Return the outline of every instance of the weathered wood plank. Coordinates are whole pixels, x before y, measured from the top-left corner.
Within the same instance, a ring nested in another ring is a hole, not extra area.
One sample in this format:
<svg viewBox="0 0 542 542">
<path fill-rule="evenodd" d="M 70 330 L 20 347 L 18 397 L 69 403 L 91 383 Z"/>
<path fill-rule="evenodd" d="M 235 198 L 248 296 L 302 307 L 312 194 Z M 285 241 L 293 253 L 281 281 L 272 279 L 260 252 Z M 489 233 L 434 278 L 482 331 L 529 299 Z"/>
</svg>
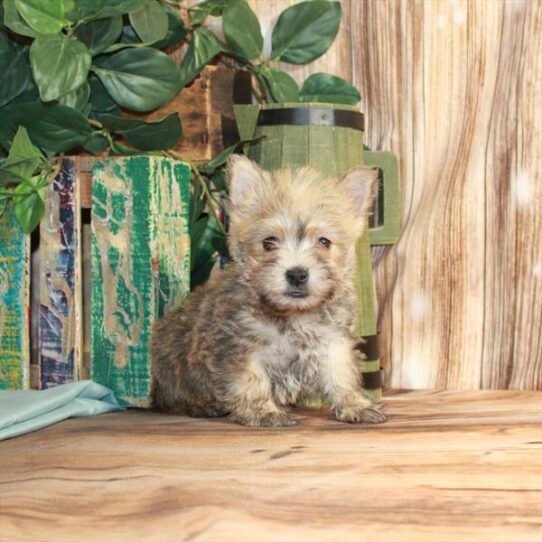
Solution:
<svg viewBox="0 0 542 542">
<path fill-rule="evenodd" d="M 81 232 L 79 186 L 74 159 L 64 159 L 59 174 L 48 187 L 45 200 L 46 208 L 45 216 L 40 224 L 40 271 L 39 348 L 41 385 L 44 389 L 76 380 L 80 377 L 82 358 L 82 285 L 81 262 Z"/>
<path fill-rule="evenodd" d="M 29 387 L 29 238 L 22 231 L 9 207 L 0 218 L 0 389 L 23 389 Z"/>
<path fill-rule="evenodd" d="M 542 349 L 539 330 L 542 326 L 541 223 L 542 210 L 541 159 L 535 143 L 542 138 L 540 96 L 541 83 L 540 46 L 542 35 L 542 4 L 538 2 L 396 2 L 383 0 L 379 2 L 353 2 L 354 19 L 364 23 L 352 27 L 355 81 L 361 88 L 370 117 L 368 145 L 393 150 L 400 160 L 401 204 L 404 227 L 400 242 L 392 247 L 374 249 L 384 355 L 392 387 L 467 388 L 498 387 L 542 389 Z"/>
<path fill-rule="evenodd" d="M 299 426 L 288 428 L 246 428 L 220 420 L 198 420 L 185 417 L 133 411 L 65 422 L 39 432 L 4 442 L 0 448 L 0 536 L 13 542 L 35 540 L 37 532 L 45 540 L 160 541 L 164 540 L 225 541 L 353 541 L 357 540 L 423 542 L 447 541 L 539 542 L 542 531 L 542 394 L 535 392 L 488 391 L 465 393 L 402 392 L 385 398 L 389 421 L 379 426 L 354 426 L 333 421 L 327 409 L 298 411 Z M 68 441 L 70 453 L 64 453 Z"/>
<path fill-rule="evenodd" d="M 93 379 L 112 388 L 123 405 L 147 407 L 150 382 L 150 364 L 148 346 L 153 321 L 172 307 L 178 305 L 189 290 L 189 239 L 188 234 L 189 166 L 163 158 L 139 156 L 130 158 L 104 160 L 96 163 L 93 172 L 92 233 L 92 350 L 91 371 Z"/>
</svg>

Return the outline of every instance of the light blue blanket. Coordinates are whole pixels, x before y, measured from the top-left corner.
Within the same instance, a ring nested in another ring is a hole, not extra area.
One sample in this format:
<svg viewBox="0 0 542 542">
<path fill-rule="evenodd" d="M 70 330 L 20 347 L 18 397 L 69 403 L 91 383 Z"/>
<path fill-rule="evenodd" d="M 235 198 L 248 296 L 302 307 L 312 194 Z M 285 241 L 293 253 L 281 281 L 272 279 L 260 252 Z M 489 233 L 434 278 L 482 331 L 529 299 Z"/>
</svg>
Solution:
<svg viewBox="0 0 542 542">
<path fill-rule="evenodd" d="M 101 385 L 89 380 L 84 380 L 51 388 L 46 390 L 0 391 L 0 440 L 6 439 L 37 430 L 71 417 L 78 417 L 91 416 L 121 409 L 112 391 Z"/>
</svg>

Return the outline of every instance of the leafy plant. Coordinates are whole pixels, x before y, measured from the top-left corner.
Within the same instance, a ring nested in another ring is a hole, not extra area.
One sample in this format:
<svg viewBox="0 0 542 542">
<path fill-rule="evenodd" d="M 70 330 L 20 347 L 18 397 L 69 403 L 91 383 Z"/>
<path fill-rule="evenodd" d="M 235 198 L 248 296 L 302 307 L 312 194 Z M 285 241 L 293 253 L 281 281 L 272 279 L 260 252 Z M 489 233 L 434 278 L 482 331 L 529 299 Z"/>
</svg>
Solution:
<svg viewBox="0 0 542 542">
<path fill-rule="evenodd" d="M 183 159 L 170 150 L 182 135 L 181 121 L 177 113 L 149 122 L 127 116 L 126 112 L 149 112 L 168 102 L 185 86 L 191 83 L 208 63 L 221 61 L 229 65 L 245 67 L 253 73 L 258 87 L 255 91 L 257 100 L 271 102 L 327 102 L 354 104 L 361 99 L 359 92 L 348 82 L 334 75 L 316 73 L 307 78 L 301 86 L 281 67 L 281 63 L 304 64 L 311 62 L 326 52 L 336 37 L 341 20 L 341 6 L 339 1 L 313 0 L 299 2 L 281 12 L 272 31 L 270 54 L 263 55 L 264 41 L 258 19 L 245 0 L 204 0 L 186 9 L 185 21 L 179 16 L 182 0 L 4 0 L 0 5 L 0 215 L 11 200 L 16 217 L 25 232 L 31 232 L 44 213 L 44 188 L 57 170 L 53 157 L 65 152 L 85 151 L 98 155 L 161 151 Z M 225 198 L 224 164 L 228 156 L 239 148 L 240 143 L 223 151 L 206 164 L 192 166 L 191 232 L 192 246 L 192 285 L 205 281 L 217 258 L 227 257 L 221 201 Z M 188 45 L 179 68 L 162 50 L 181 43 Z M 222 17 L 224 39 L 219 39 L 206 25 L 208 16 Z"/>
<path fill-rule="evenodd" d="M 362 98 L 356 88 L 340 77 L 320 73 L 310 76 L 304 83 L 301 89 L 290 75 L 279 67 L 279 61 L 297 65 L 310 63 L 325 53 L 333 42 L 339 29 L 341 17 L 341 6 L 339 1 L 317 0 L 303 1 L 287 8 L 280 14 L 272 31 L 272 48 L 269 56 L 264 58 L 263 53 L 264 42 L 259 20 L 245 0 L 205 0 L 189 10 L 194 34 L 194 38 L 181 66 L 184 81 L 192 80 L 209 59 L 220 53 L 233 59 L 253 72 L 260 87 L 260 100 L 270 102 L 330 102 L 355 105 Z M 225 43 L 221 42 L 202 25 L 208 15 L 222 16 Z"/>
<path fill-rule="evenodd" d="M 122 111 L 148 112 L 170 101 L 182 88 L 180 72 L 174 61 L 161 50 L 182 41 L 187 33 L 178 11 L 164 0 L 3 0 L 0 11 L 0 159 L 5 158 L 2 169 L 10 165 L 10 159 L 24 140 L 27 150 L 32 146 L 43 160 L 63 152 L 84 150 L 97 155 L 109 151 L 114 154 L 121 154 L 170 149 L 182 135 L 182 126 L 178 113 L 150 122 L 128 117 Z M 8 187 L 5 172 L 0 213 L 12 199 L 16 217 L 25 231 L 37 224 L 43 212 L 43 201 L 39 198 L 43 186 L 32 181 L 34 172 L 11 170 Z M 40 161 L 42 169 L 37 172 L 41 183 L 45 182 L 43 171 L 54 167 Z M 26 204 L 27 213 L 21 212 Z"/>
<path fill-rule="evenodd" d="M 41 151 L 30 141 L 27 131 L 24 127 L 19 127 L 15 136 L 8 155 L 0 168 L 0 213 L 11 199 L 14 214 L 25 233 L 30 233 L 40 221 L 45 210 L 44 195 L 45 189 L 50 180 L 59 172 L 45 157 Z"/>
</svg>

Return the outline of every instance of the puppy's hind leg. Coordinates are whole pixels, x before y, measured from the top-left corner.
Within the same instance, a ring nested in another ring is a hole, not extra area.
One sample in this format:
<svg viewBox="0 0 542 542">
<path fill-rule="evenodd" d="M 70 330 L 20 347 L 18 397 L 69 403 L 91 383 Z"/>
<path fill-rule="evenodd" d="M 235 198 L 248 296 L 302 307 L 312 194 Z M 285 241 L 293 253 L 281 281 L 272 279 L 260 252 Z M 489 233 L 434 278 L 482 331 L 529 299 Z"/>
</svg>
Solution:
<svg viewBox="0 0 542 542">
<path fill-rule="evenodd" d="M 274 427 L 295 425 L 297 423 L 284 408 L 278 406 L 273 398 L 271 383 L 269 377 L 255 355 L 252 355 L 242 368 L 234 373 L 227 386 L 227 395 L 231 413 L 229 418 L 240 424 L 252 426 L 269 426 Z"/>
</svg>

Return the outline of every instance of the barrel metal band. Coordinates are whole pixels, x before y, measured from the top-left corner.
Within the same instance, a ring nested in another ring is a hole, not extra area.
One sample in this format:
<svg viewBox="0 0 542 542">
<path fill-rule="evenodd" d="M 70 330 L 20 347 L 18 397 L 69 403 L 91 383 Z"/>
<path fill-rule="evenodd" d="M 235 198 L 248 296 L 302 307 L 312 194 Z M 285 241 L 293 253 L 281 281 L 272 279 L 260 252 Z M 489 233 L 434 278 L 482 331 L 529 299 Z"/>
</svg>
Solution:
<svg viewBox="0 0 542 542">
<path fill-rule="evenodd" d="M 371 390 L 378 389 L 382 388 L 383 384 L 383 370 L 381 369 L 376 371 L 362 373 L 363 388 L 367 390 Z"/>
<path fill-rule="evenodd" d="M 355 348 L 364 354 L 366 360 L 369 361 L 379 359 L 380 356 L 378 342 L 378 335 L 377 334 L 364 336 L 362 338 L 364 342 L 360 341 L 356 344 Z"/>
<path fill-rule="evenodd" d="M 364 131 L 364 116 L 361 112 L 355 111 L 335 109 L 299 107 L 292 108 L 272 109 L 264 109 L 260 110 L 257 122 L 258 126 L 289 125 L 297 125 L 304 126 L 308 125 L 323 126 L 333 126 L 351 128 L 360 131 Z"/>
</svg>

